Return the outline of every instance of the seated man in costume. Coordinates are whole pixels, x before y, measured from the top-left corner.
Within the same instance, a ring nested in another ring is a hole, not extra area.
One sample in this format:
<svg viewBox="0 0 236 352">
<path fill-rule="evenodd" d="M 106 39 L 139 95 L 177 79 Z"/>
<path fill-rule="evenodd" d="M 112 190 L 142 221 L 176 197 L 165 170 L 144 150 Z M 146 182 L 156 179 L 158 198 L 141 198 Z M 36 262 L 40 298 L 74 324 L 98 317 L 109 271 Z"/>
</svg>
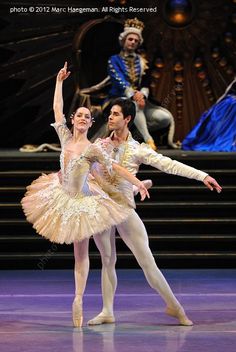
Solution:
<svg viewBox="0 0 236 352">
<path fill-rule="evenodd" d="M 132 98 L 136 106 L 136 114 L 134 122 L 135 126 L 141 134 L 144 140 L 151 148 L 155 150 L 157 149 L 154 141 L 148 129 L 149 125 L 152 130 L 159 130 L 169 126 L 170 128 L 168 139 L 168 144 L 174 148 L 178 147 L 173 143 L 174 127 L 174 119 L 171 113 L 165 108 L 153 104 L 148 100 L 149 90 L 147 87 L 142 87 L 142 79 L 148 67 L 147 64 L 147 60 L 137 53 L 136 52 L 137 48 L 143 43 L 142 31 L 144 27 L 144 24 L 136 18 L 126 20 L 124 27 L 124 31 L 119 35 L 119 41 L 122 49 L 119 54 L 111 56 L 108 61 L 108 73 L 110 77 L 112 85 L 109 94 L 109 98 L 112 99 L 118 97 Z"/>
</svg>

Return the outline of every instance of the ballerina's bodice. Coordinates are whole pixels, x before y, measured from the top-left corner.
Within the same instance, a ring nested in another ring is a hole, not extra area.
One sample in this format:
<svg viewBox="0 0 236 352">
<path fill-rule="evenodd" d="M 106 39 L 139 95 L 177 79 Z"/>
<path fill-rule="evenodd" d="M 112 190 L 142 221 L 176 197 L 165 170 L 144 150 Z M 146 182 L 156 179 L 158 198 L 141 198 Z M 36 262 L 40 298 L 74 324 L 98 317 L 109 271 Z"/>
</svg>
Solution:
<svg viewBox="0 0 236 352">
<path fill-rule="evenodd" d="M 90 172 L 93 164 L 97 162 L 101 163 L 106 169 L 110 174 L 112 171 L 112 164 L 113 160 L 103 151 L 101 147 L 93 144 L 89 144 L 82 153 L 78 154 L 73 151 L 69 150 L 68 145 L 72 138 L 72 134 L 66 125 L 65 119 L 62 123 L 57 123 L 51 124 L 55 129 L 59 137 L 61 145 L 62 151 L 60 156 L 61 176 L 61 182 L 62 186 L 66 193 L 72 196 L 83 196 L 90 195 L 89 186 L 88 188 L 87 179 Z"/>
<path fill-rule="evenodd" d="M 87 182 L 87 178 L 89 174 L 91 167 L 92 162 L 88 152 L 92 145 L 89 145 L 81 154 L 77 154 L 68 150 L 63 147 L 60 158 L 60 162 L 62 177 L 62 185 L 65 191 L 72 196 L 81 194 L 82 195 L 90 195 L 89 188 Z"/>
</svg>

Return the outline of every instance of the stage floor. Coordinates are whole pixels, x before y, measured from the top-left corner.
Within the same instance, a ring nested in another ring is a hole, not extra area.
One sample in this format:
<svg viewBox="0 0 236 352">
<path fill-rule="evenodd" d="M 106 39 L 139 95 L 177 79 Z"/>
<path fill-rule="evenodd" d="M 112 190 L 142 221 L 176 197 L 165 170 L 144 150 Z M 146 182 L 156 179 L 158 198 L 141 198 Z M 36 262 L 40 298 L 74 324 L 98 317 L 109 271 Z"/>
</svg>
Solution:
<svg viewBox="0 0 236 352">
<path fill-rule="evenodd" d="M 196 352 L 232 352 L 236 350 L 236 270 L 202 270 L 162 270 L 189 316 L 196 324 L 192 327 L 183 327 L 176 325 L 176 321 L 164 314 L 164 304 L 160 297 L 147 285 L 142 272 L 138 270 L 118 270 L 118 286 L 115 304 L 116 324 L 112 324 L 93 327 L 86 326 L 86 322 L 100 311 L 101 305 L 100 282 L 100 271 L 91 270 L 84 300 L 84 327 L 80 329 L 73 328 L 71 320 L 71 305 L 73 298 L 74 285 L 73 280 L 73 271 L 68 270 L 6 271 L 0 271 L 0 352 L 58 352 L 62 351 L 85 352 L 134 352 Z"/>
</svg>

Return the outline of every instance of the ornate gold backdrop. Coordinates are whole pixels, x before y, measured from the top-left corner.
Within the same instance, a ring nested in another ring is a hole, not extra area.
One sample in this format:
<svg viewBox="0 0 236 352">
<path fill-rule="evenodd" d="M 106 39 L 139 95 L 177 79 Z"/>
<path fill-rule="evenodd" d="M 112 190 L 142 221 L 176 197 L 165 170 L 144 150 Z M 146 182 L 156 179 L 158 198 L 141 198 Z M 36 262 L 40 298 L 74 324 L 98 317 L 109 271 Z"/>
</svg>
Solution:
<svg viewBox="0 0 236 352">
<path fill-rule="evenodd" d="M 204 110 L 211 106 L 223 92 L 228 84 L 233 78 L 235 74 L 236 52 L 235 38 L 236 18 L 236 1 L 225 1 L 221 0 L 209 1 L 200 0 L 196 1 L 186 0 L 167 0 L 160 2 L 158 16 L 146 19 L 145 38 L 147 50 L 152 63 L 152 93 L 166 107 L 172 111 L 176 122 L 176 137 L 182 139 L 195 124 Z"/>
</svg>

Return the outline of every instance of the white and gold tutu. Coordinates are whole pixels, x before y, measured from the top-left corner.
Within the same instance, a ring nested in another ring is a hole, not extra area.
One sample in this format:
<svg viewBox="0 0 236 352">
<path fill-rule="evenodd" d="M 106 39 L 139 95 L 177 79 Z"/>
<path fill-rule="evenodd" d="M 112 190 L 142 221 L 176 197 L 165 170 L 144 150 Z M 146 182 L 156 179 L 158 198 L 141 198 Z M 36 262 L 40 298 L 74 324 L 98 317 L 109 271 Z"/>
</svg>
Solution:
<svg viewBox="0 0 236 352">
<path fill-rule="evenodd" d="M 54 124 L 60 138 L 62 147 L 61 160 L 61 173 L 52 173 L 48 175 L 44 174 L 35 180 L 27 187 L 27 191 L 21 202 L 25 214 L 27 219 L 33 226 L 39 234 L 53 242 L 70 244 L 76 241 L 80 241 L 93 235 L 103 231 L 126 220 L 130 213 L 130 209 L 126 203 L 125 198 L 114 189 L 110 188 L 109 195 L 97 185 L 93 195 L 88 185 L 88 177 L 91 167 L 94 162 L 99 162 L 106 166 L 109 172 L 111 172 L 111 160 L 96 146 L 92 144 L 80 155 L 71 155 L 64 147 L 71 137 L 70 132 L 64 124 Z"/>
</svg>

